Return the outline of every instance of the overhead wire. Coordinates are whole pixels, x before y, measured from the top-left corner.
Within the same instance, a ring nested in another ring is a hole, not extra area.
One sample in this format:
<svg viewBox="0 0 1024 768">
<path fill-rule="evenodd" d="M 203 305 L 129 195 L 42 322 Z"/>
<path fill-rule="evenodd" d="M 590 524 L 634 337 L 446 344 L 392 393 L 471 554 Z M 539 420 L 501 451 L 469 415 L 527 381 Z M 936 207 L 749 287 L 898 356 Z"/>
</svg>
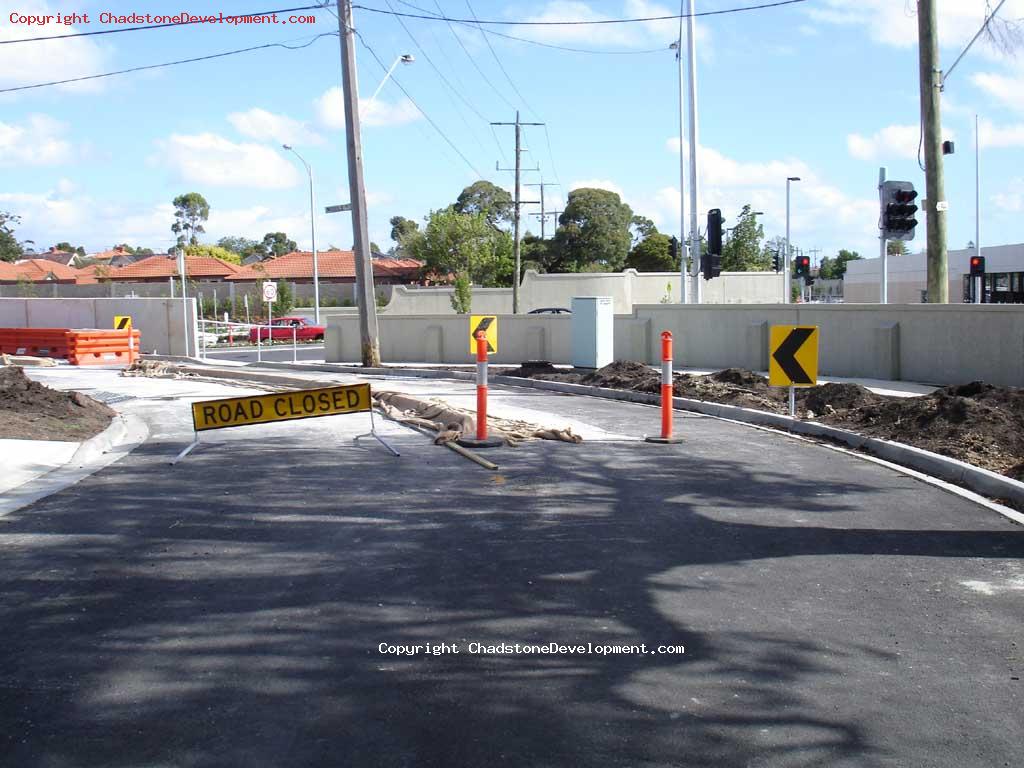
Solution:
<svg viewBox="0 0 1024 768">
<path fill-rule="evenodd" d="M 480 172 L 458 147 L 416 101 L 399 80 L 392 75 L 391 80 L 442 138 L 456 153 L 463 161 L 480 179 L 484 177 Z M 373 47 L 368 44 L 358 29 L 353 28 L 353 32 L 384 72 L 388 72 L 388 67 L 376 52 Z"/>
<path fill-rule="evenodd" d="M 525 21 L 469 19 L 397 12 L 363 5 L 353 4 L 353 8 L 381 14 L 394 14 L 406 17 L 465 24 L 479 24 L 509 26 L 579 26 L 641 23 L 674 20 L 682 18 L 697 18 L 774 8 L 806 2 L 809 0 L 779 0 L 769 3 L 685 14 L 674 14 L 658 16 L 612 19 L 552 21 Z"/>
<path fill-rule="evenodd" d="M 483 28 L 478 26 L 480 32 L 499 68 L 524 106 L 539 119 L 539 115 L 530 106 L 508 73 L 497 54 L 488 37 L 487 33 Z M 465 0 L 466 5 L 475 20 L 477 17 L 469 0 Z"/>
<path fill-rule="evenodd" d="M 173 66 L 226 57 L 243 53 L 276 47 L 284 48 L 290 50 L 299 50 L 310 46 L 323 37 L 338 36 L 337 32 L 320 33 L 304 44 L 292 46 L 285 43 L 270 43 L 208 55 L 178 60 L 157 64 L 134 67 L 110 72 L 27 85 L 0 89 L 0 94 L 79 82 L 110 77 L 118 75 Z"/>
</svg>

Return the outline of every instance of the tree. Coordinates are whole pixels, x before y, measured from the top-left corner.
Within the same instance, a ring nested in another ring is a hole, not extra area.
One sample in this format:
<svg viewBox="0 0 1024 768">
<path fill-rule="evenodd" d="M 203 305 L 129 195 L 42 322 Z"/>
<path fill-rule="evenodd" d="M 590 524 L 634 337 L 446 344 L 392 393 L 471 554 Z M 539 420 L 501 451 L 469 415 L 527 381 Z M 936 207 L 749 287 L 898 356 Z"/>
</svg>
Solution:
<svg viewBox="0 0 1024 768">
<path fill-rule="evenodd" d="M 208 245 L 196 244 L 185 246 L 185 251 L 186 257 L 211 257 L 220 259 L 233 264 L 241 264 L 241 259 L 240 255 L 217 245 Z"/>
<path fill-rule="evenodd" d="M 887 255 L 894 256 L 902 256 L 907 254 L 908 250 L 905 241 L 899 240 L 889 240 L 886 245 L 887 251 Z"/>
<path fill-rule="evenodd" d="M 679 270 L 679 260 L 673 260 L 670 255 L 670 237 L 665 234 L 655 232 L 635 245 L 628 255 L 625 266 L 641 272 L 666 272 Z"/>
<path fill-rule="evenodd" d="M 658 232 L 657 228 L 653 221 L 646 217 L 639 215 L 634 215 L 631 221 L 631 225 L 632 246 L 634 247 L 645 239 Z"/>
<path fill-rule="evenodd" d="M 146 256 L 153 255 L 154 253 L 153 249 L 146 247 L 133 247 L 125 243 L 115 246 L 115 248 L 119 248 L 131 255 L 141 255 Z"/>
<path fill-rule="evenodd" d="M 484 286 L 510 285 L 514 268 L 512 261 L 512 238 L 507 232 L 493 228 L 483 213 L 458 213 L 450 205 L 448 208 L 430 212 L 425 229 L 407 242 L 407 246 L 414 257 L 425 262 L 426 269 L 441 277 L 453 276 L 459 289 L 453 299 L 453 306 L 460 313 L 469 311 L 472 284 Z"/>
<path fill-rule="evenodd" d="M 20 224 L 22 217 L 0 210 L 0 261 L 13 262 L 23 257 L 25 250 L 25 243 L 32 243 L 32 241 L 18 241 L 14 235 L 14 226 Z"/>
<path fill-rule="evenodd" d="M 407 254 L 407 243 L 419 233 L 419 223 L 398 215 L 391 217 L 390 222 L 392 228 L 390 234 L 390 238 L 396 244 L 389 251 L 390 255 L 400 258 Z"/>
<path fill-rule="evenodd" d="M 220 238 L 217 242 L 217 246 L 237 254 L 243 259 L 251 255 L 258 244 L 257 241 L 241 236 L 227 236 Z"/>
<path fill-rule="evenodd" d="M 66 241 L 58 242 L 54 247 L 55 250 L 67 253 L 73 253 L 79 256 L 84 257 L 86 254 L 84 247 L 80 246 L 75 247 Z"/>
<path fill-rule="evenodd" d="M 722 262 L 722 270 L 731 272 L 762 271 L 771 269 L 771 256 L 762 249 L 760 243 L 764 236 L 763 226 L 757 223 L 757 217 L 750 204 L 743 206 L 742 210 L 727 242 L 723 245 Z"/>
<path fill-rule="evenodd" d="M 569 193 L 566 207 L 559 219 L 559 226 L 554 239 L 555 254 L 549 271 L 564 272 L 578 272 L 586 268 L 594 268 L 605 271 L 620 271 L 623 267 L 631 245 L 630 227 L 633 217 L 631 207 L 621 202 L 618 194 L 607 190 L 590 188 L 578 188 Z"/>
<path fill-rule="evenodd" d="M 177 196 L 172 202 L 175 209 L 175 221 L 171 228 L 177 236 L 179 246 L 198 244 L 198 234 L 205 233 L 202 223 L 208 219 L 210 210 L 209 205 L 203 196 L 195 191 Z"/>
<path fill-rule="evenodd" d="M 856 251 L 852 251 L 841 249 L 834 259 L 829 257 L 824 257 L 819 268 L 819 276 L 823 279 L 843 279 L 846 270 L 847 262 L 854 260 L 858 260 L 862 258 Z"/>
<path fill-rule="evenodd" d="M 261 253 L 261 258 L 275 258 L 297 250 L 297 245 L 295 241 L 288 238 L 284 232 L 273 232 L 271 233 L 266 233 L 261 243 L 257 246 L 257 252 Z"/>
<path fill-rule="evenodd" d="M 496 227 L 501 223 L 511 221 L 513 213 L 513 199 L 509 192 L 486 180 L 480 180 L 463 189 L 453 207 L 456 213 L 482 214 L 491 226 Z"/>
</svg>

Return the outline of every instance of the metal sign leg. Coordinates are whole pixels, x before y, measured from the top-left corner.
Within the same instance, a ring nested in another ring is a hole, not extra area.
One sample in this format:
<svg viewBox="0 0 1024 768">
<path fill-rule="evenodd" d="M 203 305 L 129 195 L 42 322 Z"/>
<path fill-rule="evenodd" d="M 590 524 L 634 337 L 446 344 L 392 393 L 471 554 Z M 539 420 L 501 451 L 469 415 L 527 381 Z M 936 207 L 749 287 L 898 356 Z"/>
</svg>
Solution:
<svg viewBox="0 0 1024 768">
<path fill-rule="evenodd" d="M 195 432 L 194 435 L 194 440 L 179 453 L 169 464 L 174 465 L 183 459 L 198 446 L 200 441 L 199 433 Z"/>
<path fill-rule="evenodd" d="M 371 431 L 357 436 L 352 440 L 356 444 L 361 438 L 368 437 L 373 437 L 379 442 L 390 452 L 396 457 L 400 457 L 401 453 L 387 443 L 376 431 L 372 404 L 369 410 L 370 414 L 371 427 Z"/>
</svg>

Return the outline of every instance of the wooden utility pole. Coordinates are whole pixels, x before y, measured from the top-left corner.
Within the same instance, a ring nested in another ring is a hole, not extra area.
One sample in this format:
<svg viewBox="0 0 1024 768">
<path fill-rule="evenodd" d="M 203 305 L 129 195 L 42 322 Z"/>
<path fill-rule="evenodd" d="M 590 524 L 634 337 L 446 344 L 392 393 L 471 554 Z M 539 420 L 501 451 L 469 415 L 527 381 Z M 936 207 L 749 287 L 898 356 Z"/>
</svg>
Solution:
<svg viewBox="0 0 1024 768">
<path fill-rule="evenodd" d="M 918 7 L 921 120 L 923 125 L 923 142 L 926 182 L 926 198 L 924 202 L 927 234 L 927 294 L 929 303 L 948 303 L 948 271 L 946 229 L 946 201 L 944 191 L 944 174 L 941 135 L 940 97 L 942 86 L 942 73 L 939 67 L 939 56 L 936 21 L 936 0 L 919 0 Z"/>
<path fill-rule="evenodd" d="M 521 126 L 541 126 L 545 123 L 524 123 L 520 121 L 519 113 L 517 109 L 515 123 L 499 122 L 492 122 L 491 125 L 515 125 L 515 169 L 497 169 L 501 170 L 515 170 L 514 217 L 514 265 L 513 288 L 513 314 L 519 314 L 519 286 L 521 275 L 520 232 L 520 207 L 525 204 L 535 204 L 540 201 L 522 201 L 520 195 L 521 155 Z"/>
<path fill-rule="evenodd" d="M 545 198 L 544 191 L 545 187 L 556 186 L 560 186 L 555 183 L 546 183 L 542 181 L 541 183 L 524 185 L 530 187 L 540 187 L 540 198 L 541 212 L 538 214 L 533 214 L 533 216 L 538 217 L 541 223 L 541 238 L 542 240 L 546 239 L 545 230 L 546 217 L 548 214 L 545 208 Z"/>
<path fill-rule="evenodd" d="M 366 209 L 358 102 L 358 91 L 351 0 L 337 0 L 345 115 L 347 155 L 357 287 L 357 300 L 360 328 L 362 365 L 369 367 L 379 367 L 381 363 L 379 346 L 378 323 Z"/>
</svg>

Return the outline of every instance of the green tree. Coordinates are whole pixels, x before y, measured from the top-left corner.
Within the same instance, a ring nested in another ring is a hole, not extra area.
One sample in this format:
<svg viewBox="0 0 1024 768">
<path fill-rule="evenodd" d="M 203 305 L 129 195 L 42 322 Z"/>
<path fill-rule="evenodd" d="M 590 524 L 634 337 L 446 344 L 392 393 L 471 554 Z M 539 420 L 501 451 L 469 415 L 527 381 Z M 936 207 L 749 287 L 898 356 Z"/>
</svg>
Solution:
<svg viewBox="0 0 1024 768">
<path fill-rule="evenodd" d="M 570 191 L 565 209 L 559 219 L 560 224 L 554 239 L 554 253 L 549 269 L 556 272 L 579 272 L 585 268 L 598 269 L 604 271 L 620 271 L 623 267 L 631 245 L 630 227 L 633 217 L 631 208 L 620 200 L 619 195 L 608 190 L 589 188 L 581 188 Z"/>
<path fill-rule="evenodd" d="M 237 254 L 243 259 L 251 255 L 258 245 L 257 241 L 241 236 L 227 236 L 220 238 L 217 242 L 217 246 Z"/>
<path fill-rule="evenodd" d="M 4 211 L 0 211 L 0 261 L 13 262 L 23 257 L 25 250 L 25 243 L 32 243 L 32 241 L 19 241 L 14 235 L 14 227 L 21 223 L 21 217 Z"/>
<path fill-rule="evenodd" d="M 418 223 L 402 216 L 392 216 L 389 222 L 392 228 L 390 234 L 390 238 L 395 244 L 395 250 L 401 249 L 407 240 L 419 232 L 419 227 Z"/>
<path fill-rule="evenodd" d="M 887 255 L 894 256 L 902 256 L 908 254 L 908 249 L 905 241 L 899 240 L 889 240 L 886 245 L 887 251 Z"/>
<path fill-rule="evenodd" d="M 460 312 L 468 311 L 472 285 L 491 286 L 510 285 L 512 276 L 512 238 L 508 233 L 494 228 L 489 224 L 485 215 L 480 213 L 458 213 L 451 207 L 430 212 L 425 229 L 407 242 L 411 255 L 425 262 L 425 268 L 439 276 L 452 276 L 457 281 L 464 280 L 456 310 Z"/>
<path fill-rule="evenodd" d="M 171 228 L 177 236 L 179 246 L 198 244 L 198 234 L 206 233 L 202 223 L 208 219 L 210 210 L 209 204 L 201 194 L 196 191 L 177 196 L 172 202 L 175 209 L 175 221 Z"/>
<path fill-rule="evenodd" d="M 639 215 L 633 215 L 631 222 L 631 228 L 632 244 L 634 247 L 645 239 L 658 232 L 657 228 L 653 221 L 646 217 Z"/>
<path fill-rule="evenodd" d="M 678 260 L 672 260 L 670 253 L 670 237 L 665 234 L 655 232 L 637 243 L 630 252 L 626 260 L 625 266 L 641 272 L 666 272 L 679 270 Z"/>
<path fill-rule="evenodd" d="M 72 246 L 68 241 L 62 241 L 54 245 L 55 250 L 68 253 L 73 253 L 81 257 L 85 257 L 86 252 L 83 246 Z"/>
<path fill-rule="evenodd" d="M 524 272 L 529 268 L 541 273 L 548 271 L 548 266 L 553 258 L 553 241 L 549 239 L 543 239 L 528 232 L 522 237 L 520 246 L 521 256 L 521 265 Z"/>
<path fill-rule="evenodd" d="M 757 215 L 752 210 L 751 204 L 743 205 L 736 224 L 723 247 L 722 260 L 722 270 L 730 272 L 763 271 L 771 268 L 771 256 L 762 249 L 761 241 L 764 237 L 763 226 L 757 223 Z"/>
<path fill-rule="evenodd" d="M 185 251 L 186 257 L 211 257 L 220 259 L 233 264 L 241 264 L 241 259 L 240 255 L 217 245 L 192 244 L 185 246 Z"/>
<path fill-rule="evenodd" d="M 295 241 L 288 238 L 284 232 L 273 232 L 265 234 L 262 242 L 258 244 L 257 249 L 261 256 L 267 258 L 275 258 L 297 250 L 297 245 Z"/>
<path fill-rule="evenodd" d="M 116 248 L 120 248 L 130 255 L 141 255 L 143 256 L 154 255 L 153 249 L 145 247 L 134 247 L 124 243 L 115 246 Z"/>
<path fill-rule="evenodd" d="M 513 199 L 509 192 L 487 180 L 480 180 L 464 188 L 458 197 L 453 207 L 457 213 L 482 214 L 490 225 L 496 227 L 501 223 L 511 221 L 513 214 Z"/>
<path fill-rule="evenodd" d="M 828 257 L 824 257 L 819 268 L 819 276 L 823 279 L 843 279 L 848 262 L 854 260 L 858 260 L 862 258 L 856 251 L 851 251 L 843 249 L 838 252 L 835 258 Z"/>
</svg>

